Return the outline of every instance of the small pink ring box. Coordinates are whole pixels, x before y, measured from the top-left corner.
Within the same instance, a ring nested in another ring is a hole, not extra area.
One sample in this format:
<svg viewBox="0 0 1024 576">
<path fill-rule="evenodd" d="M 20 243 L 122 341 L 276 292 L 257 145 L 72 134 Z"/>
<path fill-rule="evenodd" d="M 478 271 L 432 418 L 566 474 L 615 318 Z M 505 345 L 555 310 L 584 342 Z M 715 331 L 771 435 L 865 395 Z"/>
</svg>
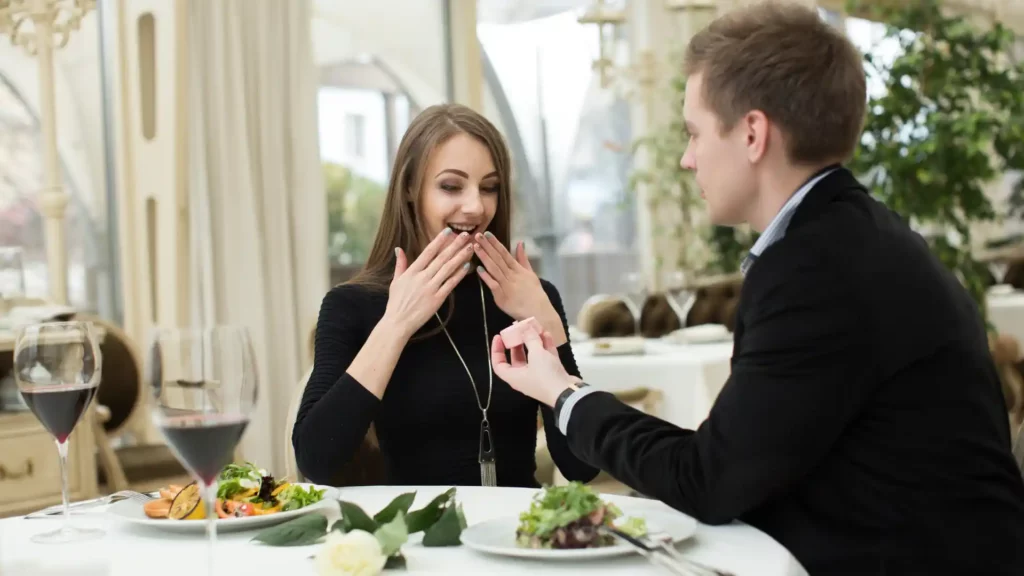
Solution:
<svg viewBox="0 0 1024 576">
<path fill-rule="evenodd" d="M 539 322 L 533 317 L 515 322 L 512 325 L 500 332 L 500 336 L 506 348 L 512 348 L 523 345 L 529 332 L 533 332 L 539 335 L 543 333 L 543 329 Z"/>
</svg>

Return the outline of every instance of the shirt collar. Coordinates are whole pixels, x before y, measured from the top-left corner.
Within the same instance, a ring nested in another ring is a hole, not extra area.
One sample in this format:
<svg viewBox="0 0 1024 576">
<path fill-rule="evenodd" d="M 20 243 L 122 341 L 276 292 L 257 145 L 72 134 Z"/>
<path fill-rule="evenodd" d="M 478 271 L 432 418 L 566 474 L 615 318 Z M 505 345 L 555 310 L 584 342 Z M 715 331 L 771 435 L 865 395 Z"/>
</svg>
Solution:
<svg viewBox="0 0 1024 576">
<path fill-rule="evenodd" d="M 758 238 L 741 265 L 741 271 L 745 274 L 754 261 L 762 254 L 765 249 L 779 240 L 783 237 L 796 209 L 818 182 L 839 168 L 839 166 L 831 165 L 814 175 L 795 192 L 787 201 Z"/>
</svg>

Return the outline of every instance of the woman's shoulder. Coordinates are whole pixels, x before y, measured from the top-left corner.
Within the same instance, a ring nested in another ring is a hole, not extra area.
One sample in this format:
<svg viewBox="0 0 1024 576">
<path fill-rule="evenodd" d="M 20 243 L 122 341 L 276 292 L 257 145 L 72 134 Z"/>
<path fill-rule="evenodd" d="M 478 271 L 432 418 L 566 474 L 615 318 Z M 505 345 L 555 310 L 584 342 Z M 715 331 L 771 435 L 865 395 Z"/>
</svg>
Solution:
<svg viewBox="0 0 1024 576">
<path fill-rule="evenodd" d="M 378 309 L 383 310 L 387 304 L 388 294 L 387 290 L 375 286 L 356 283 L 344 283 L 335 286 L 328 291 L 323 299 L 321 307 L 321 314 L 341 311 L 350 313 L 359 312 L 360 316 L 368 313 L 372 314 Z"/>
</svg>

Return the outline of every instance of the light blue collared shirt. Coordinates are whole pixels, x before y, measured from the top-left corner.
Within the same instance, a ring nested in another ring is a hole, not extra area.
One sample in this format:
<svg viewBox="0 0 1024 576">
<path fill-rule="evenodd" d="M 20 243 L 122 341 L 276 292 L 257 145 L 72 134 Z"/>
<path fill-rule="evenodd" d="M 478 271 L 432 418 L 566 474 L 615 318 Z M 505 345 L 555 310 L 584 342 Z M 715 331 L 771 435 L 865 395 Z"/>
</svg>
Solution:
<svg viewBox="0 0 1024 576">
<path fill-rule="evenodd" d="M 796 191 L 787 201 L 759 237 L 741 264 L 741 272 L 745 275 L 756 260 L 768 247 L 784 237 L 787 228 L 797 208 L 816 184 L 839 168 L 829 168 L 813 177 Z M 565 401 L 558 416 L 557 427 L 566 436 L 571 412 L 573 408 L 583 397 L 598 390 L 593 387 L 588 386 L 573 392 Z"/>
</svg>

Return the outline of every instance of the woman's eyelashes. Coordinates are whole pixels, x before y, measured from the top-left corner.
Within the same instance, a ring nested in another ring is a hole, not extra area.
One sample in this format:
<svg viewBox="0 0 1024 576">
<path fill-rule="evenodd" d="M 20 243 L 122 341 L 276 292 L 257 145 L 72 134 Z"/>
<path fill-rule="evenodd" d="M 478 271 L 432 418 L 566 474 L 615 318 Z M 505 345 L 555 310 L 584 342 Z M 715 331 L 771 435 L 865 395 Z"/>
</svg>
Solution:
<svg viewBox="0 0 1024 576">
<path fill-rule="evenodd" d="M 457 193 L 462 191 L 465 186 L 461 183 L 442 182 L 439 186 L 442 190 L 451 193 Z M 500 191 L 500 185 L 496 183 L 487 183 L 480 186 L 481 192 L 490 193 L 496 193 Z"/>
</svg>

